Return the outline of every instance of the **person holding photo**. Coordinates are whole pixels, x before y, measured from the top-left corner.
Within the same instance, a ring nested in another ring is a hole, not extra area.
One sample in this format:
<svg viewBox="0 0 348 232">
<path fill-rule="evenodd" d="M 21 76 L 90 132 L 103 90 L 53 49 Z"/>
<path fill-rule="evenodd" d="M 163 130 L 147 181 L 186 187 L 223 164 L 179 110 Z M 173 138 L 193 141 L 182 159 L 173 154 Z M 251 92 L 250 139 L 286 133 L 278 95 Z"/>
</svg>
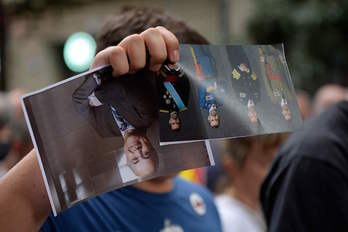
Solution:
<svg viewBox="0 0 348 232">
<path fill-rule="evenodd" d="M 259 197 L 260 187 L 275 154 L 278 148 L 286 138 L 286 134 L 272 134 L 268 135 L 264 135 L 244 138 L 230 139 L 218 142 L 221 153 L 221 164 L 226 174 L 226 183 L 223 192 L 215 198 L 221 218 L 224 232 L 243 232 L 247 231 L 260 232 L 267 231 L 266 226 L 262 212 Z"/>
<path fill-rule="evenodd" d="M 32 151 L 0 180 L 0 227 L 2 231 L 144 231 L 221 231 L 220 219 L 212 196 L 207 190 L 172 175 L 139 183 L 106 193 L 83 202 L 63 212 L 56 217 L 50 216 L 51 208 L 35 151 Z M 167 59 L 174 63 L 179 60 L 179 41 L 185 43 L 208 43 L 204 38 L 181 21 L 171 17 L 159 10 L 143 8 L 125 8 L 119 15 L 109 18 L 102 30 L 98 40 L 98 47 L 100 51 L 96 56 L 91 69 L 109 64 L 113 66 L 113 77 L 125 81 L 129 76 L 120 76 L 129 73 L 133 73 L 145 67 L 146 63 L 146 57 L 150 57 L 149 66 L 151 70 L 158 71 L 163 63 Z M 135 127 L 143 125 L 139 121 L 129 118 L 123 114 L 122 108 L 117 107 L 117 111 L 126 118 Z M 101 109 L 110 111 L 110 106 Z M 138 126 L 132 123 L 139 122 Z M 146 76 L 142 76 L 145 81 Z"/>
</svg>

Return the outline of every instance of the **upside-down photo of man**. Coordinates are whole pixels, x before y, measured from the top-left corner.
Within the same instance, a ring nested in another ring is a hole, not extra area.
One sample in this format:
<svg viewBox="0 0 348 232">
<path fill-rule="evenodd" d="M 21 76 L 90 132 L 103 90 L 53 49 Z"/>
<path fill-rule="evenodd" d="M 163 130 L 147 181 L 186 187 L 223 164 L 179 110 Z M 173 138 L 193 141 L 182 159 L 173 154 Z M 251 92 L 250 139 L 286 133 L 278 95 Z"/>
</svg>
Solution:
<svg viewBox="0 0 348 232">
<path fill-rule="evenodd" d="M 151 125 L 152 121 L 155 117 L 155 108 L 151 104 L 152 96 L 146 91 L 142 91 L 134 85 L 126 85 L 127 81 L 120 83 L 112 77 L 111 72 L 107 72 L 100 73 L 94 73 L 86 77 L 81 86 L 77 88 L 73 94 L 73 101 L 76 109 L 96 130 L 101 137 L 109 137 L 122 135 L 124 139 L 124 153 L 126 156 L 128 165 L 136 176 L 143 178 L 151 175 L 156 172 L 158 165 L 158 159 L 156 151 L 147 137 L 146 132 L 147 127 Z M 133 99 L 127 95 L 128 91 L 140 91 L 136 96 L 132 95 Z M 127 99 L 129 104 L 119 104 L 121 99 Z M 143 83 L 145 88 L 152 88 L 149 84 Z M 130 78 L 142 79 L 135 76 Z M 120 91 L 115 91 L 116 87 Z M 124 115 L 128 116 L 127 120 Z"/>
</svg>

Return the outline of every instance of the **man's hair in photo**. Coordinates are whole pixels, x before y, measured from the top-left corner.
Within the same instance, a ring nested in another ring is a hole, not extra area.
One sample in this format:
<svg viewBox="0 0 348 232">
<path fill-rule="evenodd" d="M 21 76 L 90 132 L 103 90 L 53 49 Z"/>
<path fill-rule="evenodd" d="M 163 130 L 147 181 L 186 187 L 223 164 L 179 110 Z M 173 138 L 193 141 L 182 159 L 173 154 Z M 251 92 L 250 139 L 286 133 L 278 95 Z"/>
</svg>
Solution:
<svg viewBox="0 0 348 232">
<path fill-rule="evenodd" d="M 142 135 L 146 135 L 146 130 L 142 129 L 133 129 L 135 130 L 127 131 L 127 133 L 125 133 L 124 140 L 128 140 L 126 139 L 131 135 L 140 135 L 138 134 Z"/>
<path fill-rule="evenodd" d="M 145 175 L 147 176 L 141 177 L 136 175 L 132 168 L 129 160 L 127 160 L 126 164 L 131 171 L 132 171 L 134 175 L 138 177 L 139 181 L 143 180 L 144 178 L 148 178 L 152 176 L 157 173 L 157 172 L 159 168 L 159 160 L 158 155 L 153 156 L 155 157 L 154 170 L 150 175 Z"/>
<path fill-rule="evenodd" d="M 189 27 L 186 23 L 181 20 L 169 15 L 168 13 L 160 9 L 154 8 L 127 6 L 121 9 L 120 13 L 109 16 L 97 37 L 97 51 L 100 51 L 110 46 L 115 46 L 124 38 L 133 34 L 138 34 L 149 28 L 159 26 L 163 26 L 176 35 L 180 43 L 204 44 L 208 44 L 208 41 L 196 31 Z"/>
</svg>

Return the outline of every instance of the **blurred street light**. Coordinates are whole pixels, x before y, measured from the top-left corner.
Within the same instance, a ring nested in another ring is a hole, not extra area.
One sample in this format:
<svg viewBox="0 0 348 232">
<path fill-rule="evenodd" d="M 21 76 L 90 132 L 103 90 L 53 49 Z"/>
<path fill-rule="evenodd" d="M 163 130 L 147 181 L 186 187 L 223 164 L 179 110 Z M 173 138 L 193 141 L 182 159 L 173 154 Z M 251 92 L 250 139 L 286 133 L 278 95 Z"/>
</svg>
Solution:
<svg viewBox="0 0 348 232">
<path fill-rule="evenodd" d="M 96 43 L 94 39 L 90 34 L 83 32 L 78 32 L 71 35 L 66 41 L 64 45 L 63 53 L 64 61 L 69 69 L 75 72 L 82 72 L 87 70 L 92 62 L 96 52 Z"/>
</svg>

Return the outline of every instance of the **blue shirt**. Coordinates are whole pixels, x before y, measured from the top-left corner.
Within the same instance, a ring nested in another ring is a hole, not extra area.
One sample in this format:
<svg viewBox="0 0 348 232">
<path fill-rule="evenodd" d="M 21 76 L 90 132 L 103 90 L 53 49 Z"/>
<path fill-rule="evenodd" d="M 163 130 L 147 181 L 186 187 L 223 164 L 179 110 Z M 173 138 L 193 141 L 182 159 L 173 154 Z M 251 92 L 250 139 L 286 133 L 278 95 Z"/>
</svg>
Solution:
<svg viewBox="0 0 348 232">
<path fill-rule="evenodd" d="M 174 180 L 174 185 L 173 190 L 167 193 L 151 193 L 140 190 L 132 186 L 129 186 L 103 194 L 87 201 L 81 203 L 63 212 L 56 217 L 50 215 L 42 227 L 40 231 L 117 231 L 121 232 L 126 231 L 156 231 L 160 232 L 175 231 L 203 231 L 216 232 L 221 231 L 220 219 L 212 196 L 208 191 L 197 185 L 187 182 L 176 176 Z"/>
</svg>

